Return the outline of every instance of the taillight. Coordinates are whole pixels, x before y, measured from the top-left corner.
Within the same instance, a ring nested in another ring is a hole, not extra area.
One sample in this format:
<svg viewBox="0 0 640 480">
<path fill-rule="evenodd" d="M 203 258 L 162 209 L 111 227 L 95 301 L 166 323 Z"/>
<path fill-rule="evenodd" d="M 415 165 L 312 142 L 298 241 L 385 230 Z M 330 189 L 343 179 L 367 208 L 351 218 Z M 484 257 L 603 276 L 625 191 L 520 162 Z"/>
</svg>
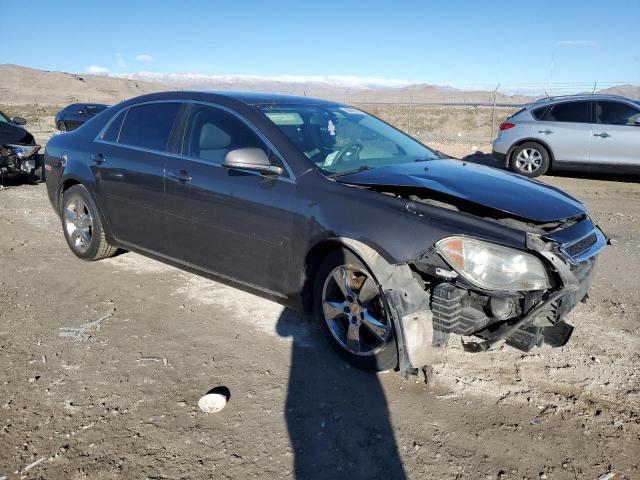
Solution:
<svg viewBox="0 0 640 480">
<path fill-rule="evenodd" d="M 515 124 L 508 122 L 504 122 L 499 125 L 499 130 L 502 131 L 510 129 L 516 126 Z"/>
</svg>

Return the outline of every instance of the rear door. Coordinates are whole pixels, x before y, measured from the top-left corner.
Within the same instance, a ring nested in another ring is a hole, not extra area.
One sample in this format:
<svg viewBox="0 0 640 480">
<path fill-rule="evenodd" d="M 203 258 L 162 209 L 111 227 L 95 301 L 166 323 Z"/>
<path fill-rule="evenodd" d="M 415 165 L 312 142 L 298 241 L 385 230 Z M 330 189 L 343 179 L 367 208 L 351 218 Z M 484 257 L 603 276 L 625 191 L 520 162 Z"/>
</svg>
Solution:
<svg viewBox="0 0 640 480">
<path fill-rule="evenodd" d="M 589 101 L 570 101 L 551 105 L 546 111 L 539 122 L 535 126 L 534 135 L 545 141 L 551 148 L 555 162 L 559 163 L 568 162 L 577 163 L 588 162 L 591 136 L 591 110 Z"/>
<path fill-rule="evenodd" d="M 153 102 L 130 107 L 116 116 L 96 141 L 92 159 L 97 188 L 108 224 L 116 237 L 123 242 L 157 252 L 163 252 L 165 247 L 164 222 L 164 169 L 167 158 L 167 148 L 174 124 L 182 104 L 175 102 Z"/>
<path fill-rule="evenodd" d="M 182 156 L 168 158 L 166 169 L 166 228 L 171 256 L 205 270 L 265 289 L 273 293 L 285 293 L 291 280 L 286 274 L 289 269 L 293 220 L 292 206 L 296 185 L 290 172 L 278 177 L 267 177 L 255 172 L 224 168 L 222 162 L 229 151 L 240 148 L 261 148 L 267 152 L 273 163 L 285 166 L 272 147 L 257 129 L 233 112 L 221 106 L 194 104 L 189 115 L 184 135 Z"/>
<path fill-rule="evenodd" d="M 594 101 L 594 122 L 592 126 L 592 138 L 590 159 L 592 163 L 608 166 L 640 166 L 640 126 L 635 123 L 636 119 L 640 118 L 640 109 L 624 102 L 616 101 Z"/>
</svg>

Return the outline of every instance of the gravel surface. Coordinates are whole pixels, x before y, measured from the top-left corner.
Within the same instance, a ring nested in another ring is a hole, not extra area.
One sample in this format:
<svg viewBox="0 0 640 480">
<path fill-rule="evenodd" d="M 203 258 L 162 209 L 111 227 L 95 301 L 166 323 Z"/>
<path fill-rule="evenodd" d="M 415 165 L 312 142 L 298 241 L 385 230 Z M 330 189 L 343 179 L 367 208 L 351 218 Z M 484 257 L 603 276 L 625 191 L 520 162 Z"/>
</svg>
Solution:
<svg viewBox="0 0 640 480">
<path fill-rule="evenodd" d="M 615 242 L 602 256 L 589 303 L 577 307 L 567 320 L 577 328 L 570 343 L 561 349 L 541 348 L 526 354 L 503 346 L 485 354 L 464 354 L 456 337 L 435 369 L 434 385 L 400 379 L 393 371 L 372 376 L 348 367 L 328 347 L 317 328 L 295 313 L 263 299 L 131 253 L 91 264 L 76 259 L 67 248 L 59 222 L 48 203 L 44 186 L 12 186 L 0 192 L 0 479 L 29 478 L 66 479 L 148 478 L 153 479 L 204 478 L 355 478 L 594 479 L 611 471 L 615 479 L 639 479 L 640 427 L 640 298 L 640 185 L 621 178 L 543 177 L 544 181 L 567 190 L 588 204 L 593 217 Z M 200 397 L 215 387 L 227 387 L 231 398 L 220 413 L 205 414 L 196 407 Z"/>
</svg>

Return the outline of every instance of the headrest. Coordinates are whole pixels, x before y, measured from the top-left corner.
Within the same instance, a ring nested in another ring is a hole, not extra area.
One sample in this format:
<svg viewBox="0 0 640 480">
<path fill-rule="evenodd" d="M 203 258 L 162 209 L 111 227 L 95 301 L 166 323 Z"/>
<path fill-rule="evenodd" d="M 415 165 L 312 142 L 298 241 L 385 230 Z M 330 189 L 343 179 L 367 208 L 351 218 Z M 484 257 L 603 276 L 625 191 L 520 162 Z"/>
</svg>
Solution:
<svg viewBox="0 0 640 480">
<path fill-rule="evenodd" d="M 231 144 L 231 136 L 212 123 L 204 123 L 201 128 L 199 142 L 199 150 L 214 150 L 227 149 Z"/>
</svg>

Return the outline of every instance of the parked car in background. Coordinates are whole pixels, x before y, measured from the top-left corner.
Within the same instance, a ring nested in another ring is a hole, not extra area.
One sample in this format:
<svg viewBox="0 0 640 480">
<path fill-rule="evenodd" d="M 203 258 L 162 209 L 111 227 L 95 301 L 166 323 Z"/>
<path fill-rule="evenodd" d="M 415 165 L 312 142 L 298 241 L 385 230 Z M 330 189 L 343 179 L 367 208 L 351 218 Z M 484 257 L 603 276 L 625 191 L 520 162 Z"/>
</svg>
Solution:
<svg viewBox="0 0 640 480">
<path fill-rule="evenodd" d="M 598 170 L 625 173 L 640 173 L 640 101 L 613 95 L 590 94 L 547 98 L 528 105 L 510 117 L 499 126 L 498 136 L 493 142 L 493 154 L 499 160 L 505 161 L 506 166 L 517 173 L 530 177 L 542 175 L 550 169 L 565 170 Z"/>
<path fill-rule="evenodd" d="M 66 107 L 62 110 L 56 113 L 55 120 L 57 129 L 61 131 L 72 131 L 99 113 L 100 113 L 110 107 L 104 104 L 90 103 L 75 103 Z"/>
<path fill-rule="evenodd" d="M 397 367 L 403 375 L 425 366 L 436 347 L 445 345 L 450 334 L 475 335 L 477 340 L 463 343 L 468 352 L 485 351 L 503 339 L 510 346 L 527 351 L 542 344 L 564 345 L 574 329 L 562 320 L 586 295 L 607 238 L 591 220 L 583 204 L 560 190 L 493 168 L 440 157 L 435 151 L 373 116 L 345 104 L 305 97 L 250 93 L 169 92 L 146 95 L 123 102 L 73 132 L 51 138 L 45 149 L 47 191 L 71 252 L 83 260 L 97 260 L 111 256 L 120 248 L 152 256 L 314 314 L 334 348 L 358 367 L 383 370 Z"/>
<path fill-rule="evenodd" d="M 0 184 L 2 184 L 7 177 L 16 177 L 20 176 L 25 177 L 31 183 L 35 182 L 38 168 L 40 167 L 40 161 L 37 153 L 40 148 L 36 143 L 34 137 L 22 127 L 27 123 L 25 119 L 21 117 L 16 117 L 10 118 L 0 111 Z"/>
</svg>

